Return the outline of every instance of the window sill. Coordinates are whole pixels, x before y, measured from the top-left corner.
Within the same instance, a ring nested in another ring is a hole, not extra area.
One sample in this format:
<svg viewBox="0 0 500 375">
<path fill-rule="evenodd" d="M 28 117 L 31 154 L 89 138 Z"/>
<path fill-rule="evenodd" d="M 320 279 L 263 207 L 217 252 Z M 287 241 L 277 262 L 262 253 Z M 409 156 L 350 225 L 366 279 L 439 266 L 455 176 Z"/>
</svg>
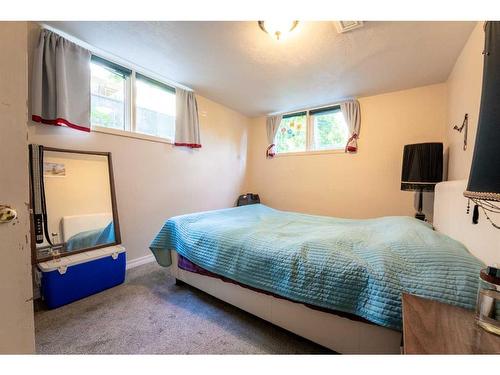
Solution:
<svg viewBox="0 0 500 375">
<path fill-rule="evenodd" d="M 345 150 L 343 149 L 333 149 L 331 150 L 320 150 L 312 151 L 292 152 L 276 153 L 275 157 L 282 157 L 295 156 L 316 155 L 338 154 L 346 154 Z"/>
<path fill-rule="evenodd" d="M 91 131 L 95 132 L 113 135 L 131 138 L 139 139 L 148 141 L 153 142 L 169 144 L 173 144 L 174 143 L 171 139 L 148 135 L 134 132 L 115 129 L 97 126 L 93 126 Z"/>
</svg>

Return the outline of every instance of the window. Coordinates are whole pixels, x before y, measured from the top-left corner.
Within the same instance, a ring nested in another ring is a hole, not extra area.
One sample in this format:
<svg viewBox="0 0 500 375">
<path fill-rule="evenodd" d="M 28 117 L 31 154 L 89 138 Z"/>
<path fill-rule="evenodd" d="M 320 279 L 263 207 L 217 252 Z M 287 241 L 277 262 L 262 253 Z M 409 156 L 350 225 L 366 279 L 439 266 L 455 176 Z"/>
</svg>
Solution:
<svg viewBox="0 0 500 375">
<path fill-rule="evenodd" d="M 151 135 L 159 137 L 173 139 L 175 132 L 175 89 L 159 82 L 139 74 L 136 74 L 136 131 L 140 133 Z"/>
<path fill-rule="evenodd" d="M 135 133 L 137 137 L 157 137 L 172 141 L 175 135 L 175 89 L 163 83 L 144 75 L 93 55 L 91 61 L 91 126 L 101 131 L 123 134 Z"/>
<path fill-rule="evenodd" d="M 115 129 L 126 130 L 127 115 L 126 106 L 127 89 L 129 85 L 130 77 L 131 72 L 96 56 L 92 56 L 91 65 L 91 124 L 97 126 Z"/>
<path fill-rule="evenodd" d="M 320 109 L 310 111 L 313 131 L 313 150 L 321 150 L 344 149 L 347 143 L 348 137 L 348 130 L 342 113 L 339 106 L 337 106 L 332 108 Z"/>
<path fill-rule="evenodd" d="M 321 108 L 284 115 L 277 132 L 275 140 L 277 153 L 335 150 L 344 149 L 348 139 L 348 131 L 346 123 L 341 111 L 339 105 Z"/>
<path fill-rule="evenodd" d="M 307 119 L 306 112 L 296 113 L 297 114 L 284 115 L 277 132 L 276 139 L 276 149 L 278 153 L 307 151 Z"/>
</svg>

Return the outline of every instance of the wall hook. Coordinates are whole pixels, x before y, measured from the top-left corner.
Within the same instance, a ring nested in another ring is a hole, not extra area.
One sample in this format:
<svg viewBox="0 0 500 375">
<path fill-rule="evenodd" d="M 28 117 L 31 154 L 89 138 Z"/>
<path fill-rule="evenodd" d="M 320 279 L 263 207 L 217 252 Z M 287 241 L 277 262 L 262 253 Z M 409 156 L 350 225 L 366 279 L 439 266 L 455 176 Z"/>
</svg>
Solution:
<svg viewBox="0 0 500 375">
<path fill-rule="evenodd" d="M 462 133 L 463 130 L 464 132 L 464 139 L 463 148 L 464 152 L 467 148 L 467 144 L 468 128 L 468 114 L 466 113 L 462 124 L 460 127 L 457 125 L 454 126 L 453 129 L 456 130 L 460 133 Z"/>
</svg>

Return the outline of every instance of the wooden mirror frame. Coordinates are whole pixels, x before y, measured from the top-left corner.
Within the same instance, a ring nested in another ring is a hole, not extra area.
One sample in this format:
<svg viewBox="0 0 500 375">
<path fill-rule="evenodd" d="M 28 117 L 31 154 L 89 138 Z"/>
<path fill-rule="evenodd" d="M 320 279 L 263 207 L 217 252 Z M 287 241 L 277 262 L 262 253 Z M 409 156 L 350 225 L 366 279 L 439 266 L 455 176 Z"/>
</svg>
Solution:
<svg viewBox="0 0 500 375">
<path fill-rule="evenodd" d="M 112 156 L 111 152 L 89 151 L 66 149 L 43 146 L 43 152 L 48 151 L 66 153 L 82 154 L 89 155 L 106 156 L 108 161 L 108 168 L 110 184 L 111 203 L 112 207 L 113 221 L 115 240 L 114 242 L 65 253 L 60 253 L 57 257 L 63 257 L 89 251 L 121 244 L 121 237 L 116 198 L 112 161 Z M 34 231 L 33 208 L 33 203 L 31 197 L 31 178 L 30 180 L 30 231 L 31 245 L 32 263 L 33 265 L 54 259 L 56 256 L 49 256 L 38 260 Z"/>
</svg>

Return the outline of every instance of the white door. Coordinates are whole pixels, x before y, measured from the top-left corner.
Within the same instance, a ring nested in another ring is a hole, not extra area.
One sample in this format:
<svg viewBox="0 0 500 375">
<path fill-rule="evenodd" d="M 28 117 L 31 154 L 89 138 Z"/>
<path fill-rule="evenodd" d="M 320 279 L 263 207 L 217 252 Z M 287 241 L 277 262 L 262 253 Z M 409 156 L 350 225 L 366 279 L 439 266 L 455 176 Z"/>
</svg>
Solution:
<svg viewBox="0 0 500 375">
<path fill-rule="evenodd" d="M 0 22 L 0 205 L 9 205 L 17 211 L 18 218 L 7 223 L 0 223 L 0 354 L 11 353 L 34 353 L 34 324 L 32 295 L 32 286 L 28 204 L 29 198 L 28 161 L 27 154 L 27 105 L 28 95 L 27 50 L 27 22 Z"/>
</svg>

